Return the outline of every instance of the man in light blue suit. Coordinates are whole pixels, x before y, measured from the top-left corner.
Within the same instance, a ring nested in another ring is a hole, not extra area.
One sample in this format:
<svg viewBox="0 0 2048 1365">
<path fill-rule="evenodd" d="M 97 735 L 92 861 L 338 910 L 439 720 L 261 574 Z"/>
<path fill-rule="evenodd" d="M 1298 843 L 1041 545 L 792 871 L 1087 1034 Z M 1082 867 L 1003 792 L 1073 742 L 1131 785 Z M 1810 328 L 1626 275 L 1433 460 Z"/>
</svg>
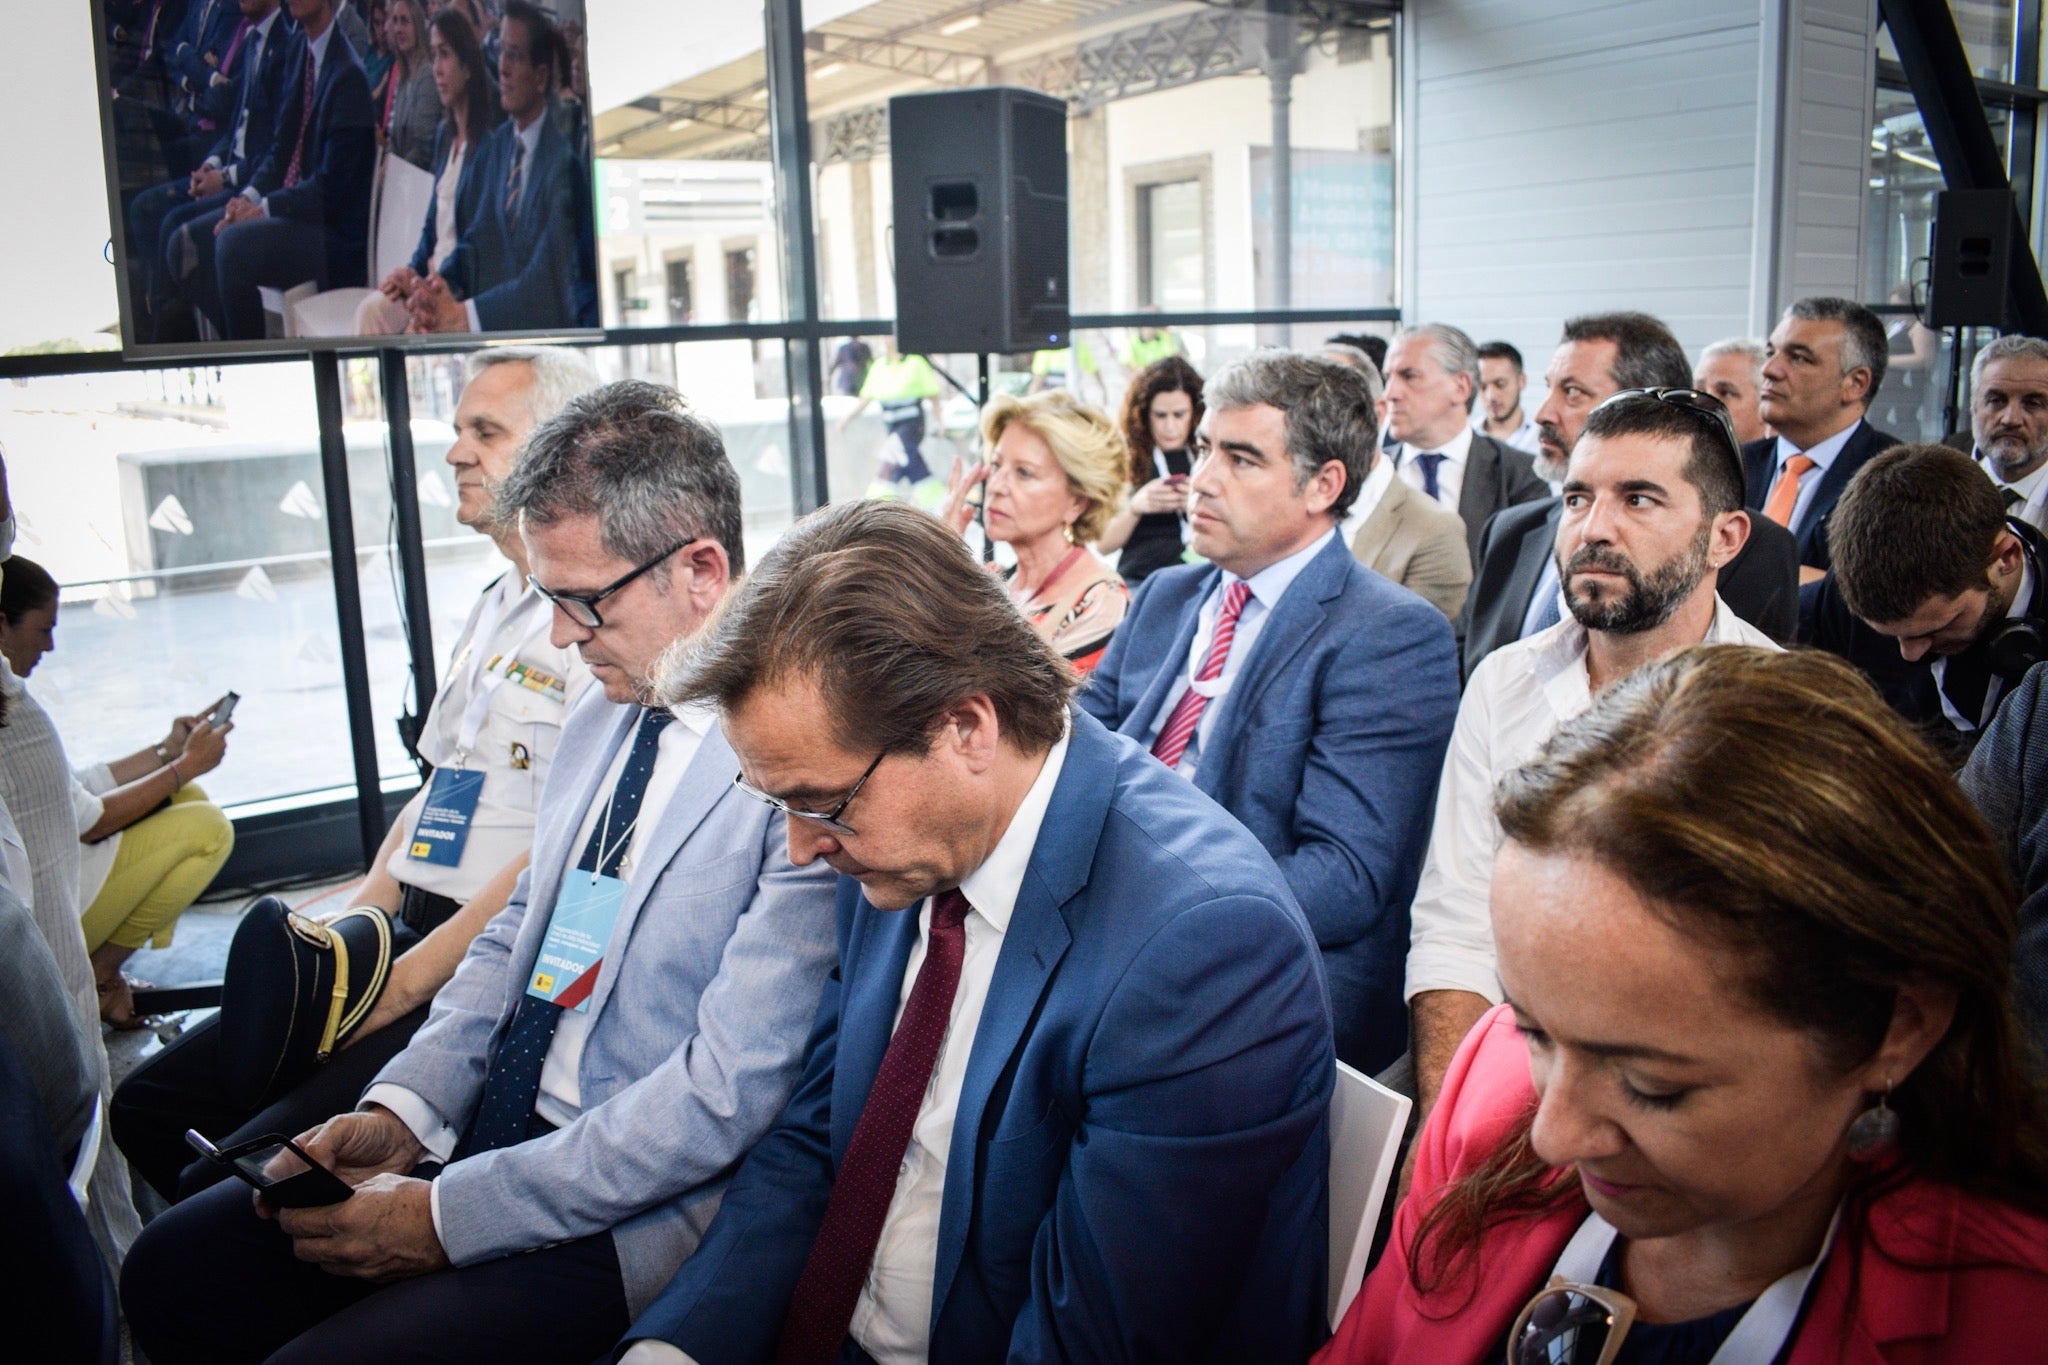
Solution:
<svg viewBox="0 0 2048 1365">
<path fill-rule="evenodd" d="M 782 817 L 732 786 L 737 761 L 707 708 L 650 708 L 648 684 L 665 649 L 703 624 L 742 566 L 739 483 L 716 433 L 664 389 L 628 381 L 583 395 L 537 431 L 498 495 L 501 514 L 521 516 L 534 584 L 555 603 L 554 643 L 576 645 L 601 686 L 570 713 L 541 801 L 532 862 L 504 910 L 477 939 L 419 1033 L 366 1090 L 361 1107 L 301 1135 L 300 1144 L 356 1187 L 348 1200 L 323 1208 L 252 1212 L 248 1192 L 227 1181 L 178 1205 L 152 1225 L 125 1267 L 122 1292 L 136 1336 L 153 1361 L 588 1360 L 608 1348 L 696 1245 L 734 1168 L 783 1108 L 834 952 L 830 870 L 792 865 Z M 460 767 L 439 770 L 430 809 L 460 809 Z"/>
<path fill-rule="evenodd" d="M 1166 570 L 1146 580 L 1078 701 L 1092 716 L 1143 745 L 1244 823 L 1279 865 L 1323 949 L 1339 1058 L 1375 1073 L 1401 1056 L 1407 1035 L 1402 990 L 1412 900 L 1428 836 L 1438 779 L 1457 708 L 1458 674 L 1452 632 L 1441 611 L 1357 563 L 1335 529 L 1359 493 L 1376 433 L 1376 411 L 1364 376 L 1344 365 L 1290 352 L 1264 350 L 1222 370 L 1208 382 L 1190 486 L 1192 547 L 1211 564 Z"/>
<path fill-rule="evenodd" d="M 863 1362 L 1302 1360 L 1322 1337 L 1328 1101 L 1334 1079 L 1327 1008 L 1310 931 L 1269 857 L 1219 807 L 1068 703 L 1074 679 L 947 527 L 899 503 L 852 503 L 822 510 L 791 530 L 679 667 L 670 698 L 715 699 L 749 791 L 788 816 L 792 860 L 839 870 L 839 969 L 828 982 L 797 1091 L 776 1128 L 746 1159 L 701 1247 L 627 1336 L 629 1362 Z"/>
</svg>

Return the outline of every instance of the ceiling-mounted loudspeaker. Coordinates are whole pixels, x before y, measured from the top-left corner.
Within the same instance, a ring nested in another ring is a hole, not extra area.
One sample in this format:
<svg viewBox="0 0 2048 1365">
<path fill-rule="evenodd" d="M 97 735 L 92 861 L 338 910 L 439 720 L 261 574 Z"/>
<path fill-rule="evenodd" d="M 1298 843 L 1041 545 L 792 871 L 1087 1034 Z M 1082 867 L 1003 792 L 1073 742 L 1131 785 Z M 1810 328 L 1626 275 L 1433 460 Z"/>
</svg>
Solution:
<svg viewBox="0 0 2048 1365">
<path fill-rule="evenodd" d="M 897 343 L 903 353 L 1013 353 L 1065 346 L 1069 341 L 1068 180 L 1065 103 L 1034 91 L 1009 87 L 983 87 L 898 96 L 889 100 Z"/>
<path fill-rule="evenodd" d="M 1927 325 L 1938 329 L 1956 327 L 2006 327 L 2009 302 L 2009 273 L 2014 228 L 2017 221 L 2014 194 L 2009 190 L 1949 190 L 1938 193 L 1931 259 Z"/>
</svg>

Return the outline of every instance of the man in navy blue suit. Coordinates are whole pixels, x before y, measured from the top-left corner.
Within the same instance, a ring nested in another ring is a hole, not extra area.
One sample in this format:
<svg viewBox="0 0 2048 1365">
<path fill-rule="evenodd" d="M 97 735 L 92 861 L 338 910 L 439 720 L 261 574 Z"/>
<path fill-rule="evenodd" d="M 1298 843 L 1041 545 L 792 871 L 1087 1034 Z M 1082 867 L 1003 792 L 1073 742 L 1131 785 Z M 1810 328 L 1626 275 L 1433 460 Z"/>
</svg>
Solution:
<svg viewBox="0 0 2048 1365">
<path fill-rule="evenodd" d="M 130 262 L 144 293 L 152 340 L 176 340 L 190 318 L 173 316 L 177 292 L 173 283 L 190 275 L 199 245 L 178 230 L 191 220 L 219 208 L 246 183 L 268 150 L 280 111 L 295 31 L 279 0 L 239 0 L 243 23 L 200 101 L 219 131 L 199 165 L 185 178 L 158 185 L 135 196 L 128 207 Z M 204 243 L 210 256 L 212 245 L 210 230 Z M 176 249 L 167 253 L 165 244 L 176 240 Z"/>
<path fill-rule="evenodd" d="M 1208 382 L 1191 486 L 1192 547 L 1212 563 L 1165 570 L 1146 579 L 1079 701 L 1095 718 L 1139 742 L 1244 823 L 1281 867 L 1324 952 L 1339 1058 L 1372 1073 L 1399 1058 L 1407 1036 L 1402 990 L 1412 900 L 1430 828 L 1434 795 L 1457 708 L 1458 672 L 1451 630 L 1440 610 L 1360 565 L 1334 530 L 1360 490 L 1376 428 L 1376 411 L 1363 376 L 1341 364 L 1289 352 L 1266 351 L 1227 367 Z"/>
<path fill-rule="evenodd" d="M 322 289 L 360 285 L 366 282 L 368 219 L 376 152 L 367 77 L 358 57 L 336 24 L 334 0 L 285 0 L 299 31 L 292 42 L 274 137 L 246 186 L 213 212 L 192 219 L 187 229 L 200 246 L 198 267 L 185 285 L 187 296 L 213 316 L 223 335 L 230 340 L 263 337 L 264 327 L 259 287 L 289 288 L 309 280 Z M 203 248 L 208 228 L 215 235 L 211 255 Z"/>
<path fill-rule="evenodd" d="M 474 172 L 464 171 L 466 213 L 455 248 L 436 273 L 422 278 L 408 298 L 414 332 L 522 331 L 598 326 L 594 268 L 594 230 L 589 193 L 589 171 L 547 113 L 562 49 L 559 35 L 545 14 L 524 0 L 508 0 L 499 29 L 499 95 L 507 117 L 478 147 Z"/>
<path fill-rule="evenodd" d="M 1743 446 L 1748 508 L 1791 530 L 1799 541 L 1801 584 L 1816 582 L 1829 570 L 1828 522 L 1848 482 L 1872 457 L 1900 443 L 1898 438 L 1869 426 L 1864 419 L 1870 402 L 1882 384 L 1887 364 L 1887 338 L 1882 322 L 1863 306 L 1841 298 L 1809 297 L 1791 303 L 1771 335 L 1760 385 L 1760 412 L 1777 435 Z"/>
<path fill-rule="evenodd" d="M 1322 1335 L 1328 1102 L 1333 1083 L 1328 1013 L 1311 933 L 1273 862 L 1223 810 L 1068 702 L 1074 679 L 955 536 L 930 516 L 894 503 L 847 503 L 812 514 L 767 557 L 670 679 L 669 701 L 715 699 L 747 792 L 787 813 L 791 860 L 840 870 L 837 971 L 828 979 L 797 1090 L 778 1124 L 741 1165 L 703 1242 L 626 1337 L 629 1362 L 841 1362 L 1304 1359 Z"/>
</svg>

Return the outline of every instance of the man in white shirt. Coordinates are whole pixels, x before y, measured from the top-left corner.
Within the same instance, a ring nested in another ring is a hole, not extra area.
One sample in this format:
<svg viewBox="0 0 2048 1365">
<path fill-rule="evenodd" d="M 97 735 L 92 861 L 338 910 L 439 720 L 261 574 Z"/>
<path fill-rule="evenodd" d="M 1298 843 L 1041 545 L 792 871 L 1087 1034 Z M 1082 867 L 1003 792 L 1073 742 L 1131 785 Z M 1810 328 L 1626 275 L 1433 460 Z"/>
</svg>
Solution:
<svg viewBox="0 0 2048 1365">
<path fill-rule="evenodd" d="M 1491 806 L 1497 779 L 1530 758 L 1558 725 L 1588 709 L 1595 694 L 1647 663 L 1695 643 L 1735 643 L 1777 648 L 1766 635 L 1738 619 L 1715 593 L 1719 572 L 1739 552 L 1749 533 L 1738 450 L 1723 412 L 1677 406 L 1646 395 L 1621 394 L 1592 410 L 1571 453 L 1555 550 L 1569 614 L 1555 625 L 1489 653 L 1468 681 L 1438 791 L 1435 821 L 1414 907 L 1406 980 L 1419 1099 L 1424 1112 L 1433 1104 L 1452 1055 L 1474 1021 L 1500 1000 L 1488 903 L 1499 830 Z"/>
<path fill-rule="evenodd" d="M 474 943 L 421 1031 L 365 1092 L 360 1107 L 298 1136 L 299 1144 L 355 1188 L 342 1203 L 253 1213 L 247 1193 L 229 1181 L 180 1203 L 153 1224 L 123 1270 L 123 1297 L 136 1338 L 155 1362 L 290 1358 L 342 1362 L 393 1358 L 555 1362 L 600 1356 L 696 1245 L 731 1171 L 784 1106 L 833 956 L 830 873 L 791 866 L 782 819 L 732 786 L 736 758 L 704 708 L 673 713 L 647 705 L 658 660 L 707 621 L 742 567 L 740 486 L 717 433 L 668 390 L 628 380 L 582 396 L 535 433 L 497 502 L 520 517 L 535 582 L 553 605 L 553 642 L 578 649 L 599 684 L 570 717 L 542 803 L 532 863 L 504 910 Z"/>
<path fill-rule="evenodd" d="M 900 503 L 854 501 L 817 512 L 786 534 L 665 689 L 678 704 L 715 701 L 749 793 L 787 813 L 791 858 L 839 871 L 840 969 L 827 988 L 795 1098 L 734 1178 L 705 1243 L 628 1335 L 630 1362 L 787 1362 L 1114 1359 L 1133 1350 L 1167 1361 L 1303 1359 L 1321 1339 L 1331 1039 L 1313 939 L 1278 870 L 1249 834 L 1179 777 L 1069 704 L 1074 679 L 946 526 Z"/>
<path fill-rule="evenodd" d="M 1522 402 L 1527 383 L 1523 357 L 1518 349 L 1504 339 L 1481 344 L 1477 349 L 1481 375 L 1480 398 L 1472 414 L 1473 429 L 1533 456 L 1541 453 L 1535 421 L 1524 409 Z"/>
<path fill-rule="evenodd" d="M 2009 514 L 2020 518 L 2038 529 L 2048 529 L 2048 340 L 2016 335 L 1999 338 L 1979 351 L 1972 366 L 1972 424 L 1976 460 L 1993 481 Z"/>
</svg>

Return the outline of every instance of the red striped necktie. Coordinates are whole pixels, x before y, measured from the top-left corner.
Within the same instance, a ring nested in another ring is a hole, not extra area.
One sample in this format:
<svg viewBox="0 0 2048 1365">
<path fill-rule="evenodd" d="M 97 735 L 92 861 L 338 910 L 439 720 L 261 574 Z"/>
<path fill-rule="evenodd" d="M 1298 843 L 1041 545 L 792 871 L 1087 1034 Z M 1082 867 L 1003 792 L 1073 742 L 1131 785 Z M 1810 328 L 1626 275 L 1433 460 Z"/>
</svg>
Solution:
<svg viewBox="0 0 2048 1365">
<path fill-rule="evenodd" d="M 313 115 L 315 87 L 315 65 L 313 52 L 309 43 L 305 55 L 301 110 L 294 149 L 288 163 L 283 183 L 285 189 L 298 185 L 304 165 L 308 128 Z"/>
<path fill-rule="evenodd" d="M 838 1357 L 870 1269 L 905 1156 L 948 1027 L 964 956 L 964 922 L 971 903 L 956 889 L 934 896 L 926 955 L 876 1075 L 835 1178 L 825 1214 L 785 1316 L 777 1356 L 778 1365 L 831 1365 Z"/>
<path fill-rule="evenodd" d="M 1152 753 L 1170 768 L 1177 768 L 1196 731 L 1209 698 L 1190 685 L 1169 715 L 1152 747 Z M 1212 643 L 1201 667 L 1195 676 L 1195 682 L 1209 682 L 1220 676 L 1229 655 L 1241 613 L 1250 596 L 1249 582 L 1241 579 L 1230 584 L 1225 592 Z"/>
</svg>

